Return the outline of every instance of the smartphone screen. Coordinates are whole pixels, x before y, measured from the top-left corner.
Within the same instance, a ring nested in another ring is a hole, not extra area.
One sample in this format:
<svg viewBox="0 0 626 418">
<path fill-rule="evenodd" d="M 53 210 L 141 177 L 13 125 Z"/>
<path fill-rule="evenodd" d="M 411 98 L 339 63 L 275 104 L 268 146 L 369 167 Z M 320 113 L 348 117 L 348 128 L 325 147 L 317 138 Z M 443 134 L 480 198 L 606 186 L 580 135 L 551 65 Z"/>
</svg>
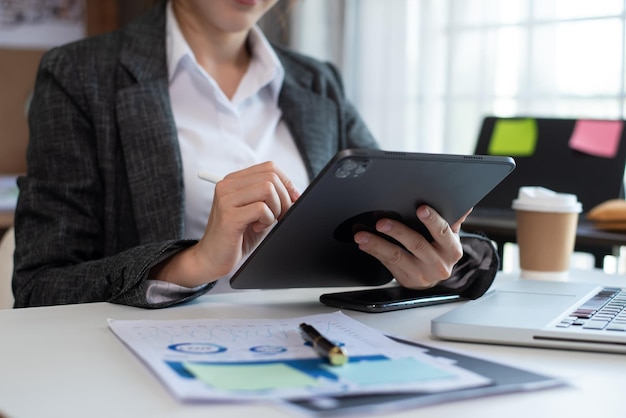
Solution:
<svg viewBox="0 0 626 418">
<path fill-rule="evenodd" d="M 449 289 L 438 287 L 420 290 L 406 288 L 399 286 L 387 287 L 364 290 L 322 294 L 319 301 L 326 305 L 343 309 L 348 309 L 372 313 L 376 313 L 427 306 L 465 300 L 465 298 Z"/>
</svg>

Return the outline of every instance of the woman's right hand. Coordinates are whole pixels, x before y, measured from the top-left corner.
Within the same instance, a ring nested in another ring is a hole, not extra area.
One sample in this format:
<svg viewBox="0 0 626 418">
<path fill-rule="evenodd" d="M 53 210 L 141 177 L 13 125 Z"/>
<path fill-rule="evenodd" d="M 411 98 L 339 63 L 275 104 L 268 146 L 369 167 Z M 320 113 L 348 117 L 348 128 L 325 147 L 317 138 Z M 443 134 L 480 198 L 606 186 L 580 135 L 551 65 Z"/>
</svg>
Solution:
<svg viewBox="0 0 626 418">
<path fill-rule="evenodd" d="M 274 225 L 286 212 L 298 197 L 299 193 L 291 181 L 271 162 L 266 162 L 229 174 L 216 184 L 213 204 L 204 234 L 198 243 L 166 260 L 152 270 L 151 278 L 172 282 L 189 288 L 214 281 L 232 271 L 239 262 L 253 250 Z"/>
</svg>

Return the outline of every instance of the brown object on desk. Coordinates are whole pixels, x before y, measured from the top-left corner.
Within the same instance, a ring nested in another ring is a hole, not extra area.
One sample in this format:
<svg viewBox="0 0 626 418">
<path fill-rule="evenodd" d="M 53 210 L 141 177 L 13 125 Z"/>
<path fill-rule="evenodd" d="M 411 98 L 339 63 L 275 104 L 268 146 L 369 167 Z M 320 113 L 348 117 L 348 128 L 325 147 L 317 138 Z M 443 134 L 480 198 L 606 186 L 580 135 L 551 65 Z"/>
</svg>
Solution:
<svg viewBox="0 0 626 418">
<path fill-rule="evenodd" d="M 626 200 L 622 199 L 611 199 L 594 207 L 587 213 L 586 218 L 591 221 L 594 227 L 600 229 L 612 231 L 626 231 Z"/>
</svg>

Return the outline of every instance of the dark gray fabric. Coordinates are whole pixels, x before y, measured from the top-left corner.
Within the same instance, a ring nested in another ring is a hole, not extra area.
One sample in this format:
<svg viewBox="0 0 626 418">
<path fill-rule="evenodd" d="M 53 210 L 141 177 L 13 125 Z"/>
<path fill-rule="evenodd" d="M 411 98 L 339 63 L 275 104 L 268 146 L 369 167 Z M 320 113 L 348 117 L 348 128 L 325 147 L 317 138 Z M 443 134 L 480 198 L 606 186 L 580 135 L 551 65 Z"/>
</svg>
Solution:
<svg viewBox="0 0 626 418">
<path fill-rule="evenodd" d="M 476 299 L 483 295 L 489 288 L 494 280 L 500 265 L 500 258 L 498 254 L 497 249 L 493 241 L 484 235 L 469 233 L 461 231 L 460 238 L 463 249 L 463 256 L 455 266 L 450 279 L 443 282 L 439 286 L 445 289 L 453 289 L 468 299 Z"/>
<path fill-rule="evenodd" d="M 17 307 L 104 301 L 144 307 L 160 307 L 198 297 L 201 291 L 179 301 L 157 305 L 147 305 L 144 284 L 150 267 L 166 252 L 175 252 L 194 243 L 182 240 L 184 209 L 181 161 L 175 126 L 169 101 L 165 45 L 165 3 L 160 4 L 125 29 L 51 50 L 42 58 L 29 117 L 30 136 L 27 175 L 19 179 L 20 194 L 16 214 L 16 246 L 13 286 Z M 331 66 L 276 47 L 276 51 L 287 72 L 279 100 L 285 121 L 297 143 L 312 178 L 338 150 L 348 147 L 375 147 L 376 143 L 351 105 L 346 101 L 339 76 Z"/>
</svg>

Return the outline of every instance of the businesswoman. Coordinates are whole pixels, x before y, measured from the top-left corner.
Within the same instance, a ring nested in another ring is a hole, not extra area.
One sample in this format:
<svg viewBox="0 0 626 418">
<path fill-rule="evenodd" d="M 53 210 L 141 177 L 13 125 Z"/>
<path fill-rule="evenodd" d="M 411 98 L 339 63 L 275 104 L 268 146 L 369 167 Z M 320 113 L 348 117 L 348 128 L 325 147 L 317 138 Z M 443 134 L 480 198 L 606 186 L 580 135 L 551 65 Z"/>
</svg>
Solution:
<svg viewBox="0 0 626 418">
<path fill-rule="evenodd" d="M 376 142 L 344 94 L 339 76 L 332 66 L 270 44 L 255 24 L 278 0 L 174 0 L 160 2 L 145 15 L 121 30 L 53 49 L 42 58 L 29 116 L 30 133 L 27 174 L 18 180 L 20 193 L 16 214 L 16 247 L 13 286 L 16 307 L 106 301 L 142 307 L 163 307 L 190 300 L 210 290 L 219 279 L 228 277 L 298 197 L 300 192 L 338 150 L 350 147 L 376 147 Z M 430 244 L 418 233 L 391 219 L 378 221 L 377 230 L 402 242 L 409 252 L 371 233 L 359 232 L 353 237 L 361 249 L 380 260 L 404 287 L 427 288 L 447 279 L 450 286 L 468 286 L 467 278 L 448 278 L 463 254 L 459 231 L 462 219 L 451 227 L 431 208 L 421 207 L 415 212 L 436 239 Z M 196 173 L 205 169 L 224 177 L 216 186 L 197 180 Z"/>
</svg>

